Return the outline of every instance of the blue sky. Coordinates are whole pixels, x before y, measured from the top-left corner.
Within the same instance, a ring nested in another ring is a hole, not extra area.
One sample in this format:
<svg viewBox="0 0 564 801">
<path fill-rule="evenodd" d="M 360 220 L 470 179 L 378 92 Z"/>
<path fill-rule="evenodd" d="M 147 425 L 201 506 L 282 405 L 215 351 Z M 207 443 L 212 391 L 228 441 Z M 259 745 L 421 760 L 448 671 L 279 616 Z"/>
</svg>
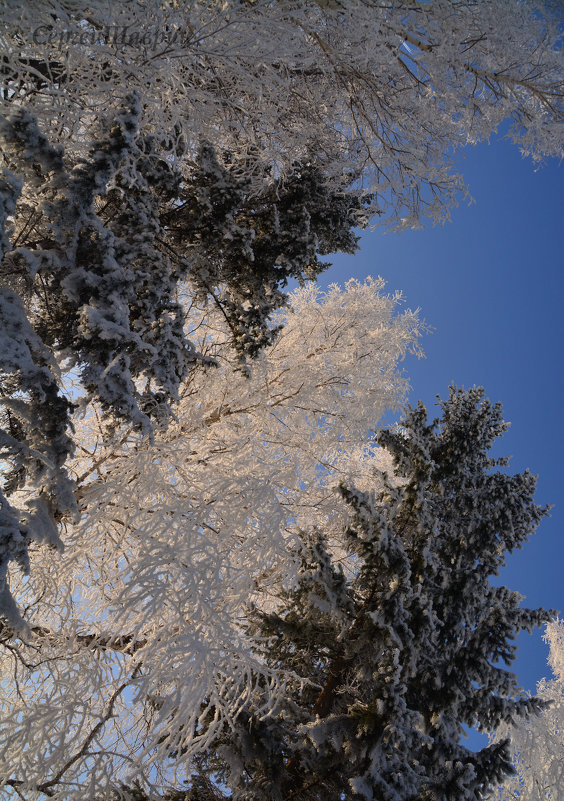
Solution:
<svg viewBox="0 0 564 801">
<path fill-rule="evenodd" d="M 403 365 L 413 387 L 410 403 L 422 399 L 430 409 L 438 394 L 445 396 L 449 384 L 484 386 L 491 401 L 501 401 L 511 427 L 499 445 L 495 455 L 510 455 L 513 473 L 529 467 L 538 476 L 537 502 L 554 504 L 550 519 L 545 519 L 534 537 L 510 560 L 502 576 L 503 583 L 526 596 L 525 605 L 551 607 L 564 612 L 564 507 L 562 485 L 564 474 L 563 344 L 564 338 L 564 169 L 554 159 L 536 171 L 531 161 L 523 159 L 517 147 L 502 139 L 492 144 L 466 150 L 455 162 L 468 183 L 475 204 L 456 208 L 448 225 L 400 234 L 365 233 L 356 256 L 332 255 L 333 266 L 321 277 L 320 283 L 343 282 L 348 278 L 382 275 L 390 290 L 401 289 L 408 307 L 421 309 L 422 315 L 435 330 L 423 340 L 425 360 L 407 359 Z M 518 637 L 519 655 L 513 667 L 523 687 L 533 691 L 538 680 L 549 673 L 541 630 Z"/>
</svg>

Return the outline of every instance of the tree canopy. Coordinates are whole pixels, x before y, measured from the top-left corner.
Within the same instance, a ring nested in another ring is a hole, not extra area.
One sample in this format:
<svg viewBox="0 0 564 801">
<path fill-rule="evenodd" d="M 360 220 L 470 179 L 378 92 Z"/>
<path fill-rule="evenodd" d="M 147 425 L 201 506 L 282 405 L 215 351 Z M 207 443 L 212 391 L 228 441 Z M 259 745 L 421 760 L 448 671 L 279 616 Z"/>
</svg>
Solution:
<svg viewBox="0 0 564 801">
<path fill-rule="evenodd" d="M 543 708 L 543 702 L 523 694 L 510 670 L 516 633 L 548 619 L 550 613 L 522 608 L 520 594 L 491 583 L 508 554 L 523 545 L 547 511 L 534 503 L 535 478 L 528 472 L 511 476 L 503 459 L 491 460 L 488 451 L 505 429 L 500 406 L 487 401 L 482 390 L 451 390 L 438 419 L 429 422 L 423 405 L 408 409 L 400 428 L 380 431 L 374 439 L 346 436 L 348 399 L 334 386 L 334 326 L 329 336 L 309 345 L 318 362 L 320 397 L 338 416 L 326 431 L 301 408 L 300 388 L 290 397 L 278 394 L 277 376 L 286 368 L 299 382 L 300 362 L 293 366 L 270 354 L 270 404 L 252 394 L 238 410 L 227 404 L 185 422 L 184 438 L 169 431 L 159 449 L 141 444 L 111 454 L 84 454 L 91 473 L 83 488 L 89 516 L 67 532 L 68 552 L 58 559 L 40 551 L 30 578 L 16 587 L 30 630 L 17 644 L 5 638 L 2 654 L 4 719 L 0 748 L 5 783 L 26 799 L 135 799 L 156 798 L 267 801 L 274 799 L 420 801 L 478 801 L 512 770 L 507 740 L 500 739 L 475 754 L 460 742 L 466 726 L 493 730 Z M 330 325 L 336 312 L 334 295 L 308 311 Z M 357 380 L 352 363 L 348 372 L 354 408 Z M 301 440 L 304 464 L 289 455 Z M 392 345 L 402 325 L 384 333 Z M 340 478 L 339 498 L 329 491 Z M 305 340 L 294 331 L 294 348 Z M 362 333 L 361 321 L 347 331 Z"/>
<path fill-rule="evenodd" d="M 317 255 L 356 248 L 354 229 L 381 214 L 393 228 L 418 224 L 425 215 L 441 220 L 462 186 L 449 170 L 449 155 L 464 144 L 485 140 L 507 117 L 513 120 L 513 138 L 535 159 L 562 153 L 562 26 L 557 4 L 537 2 L 417 2 L 413 0 L 337 2 L 198 2 L 185 5 L 149 1 L 114 5 L 55 2 L 4 5 L 0 138 L 3 149 L 0 181 L 1 321 L 2 454 L 9 463 L 0 513 L 4 533 L 0 564 L 0 595 L 4 612 L 15 628 L 21 623 L 9 593 L 6 570 L 10 560 L 27 569 L 29 539 L 60 547 L 59 522 L 78 514 L 65 464 L 74 447 L 71 429 L 74 403 L 98 402 L 109 432 L 126 423 L 150 436 L 155 418 L 163 422 L 191 370 L 209 366 L 186 335 L 184 303 L 207 301 L 222 311 L 242 367 L 276 336 L 270 315 L 285 302 L 284 287 L 289 279 L 310 280 L 324 267 Z M 74 368 L 80 374 L 81 388 L 66 396 L 62 389 Z"/>
<path fill-rule="evenodd" d="M 220 151 L 232 154 L 242 174 L 261 180 L 265 168 L 285 173 L 314 156 L 339 186 L 352 175 L 376 194 L 375 210 L 389 217 L 391 226 L 414 225 L 422 218 L 444 219 L 464 184 L 450 169 L 450 154 L 464 145 L 487 140 L 501 122 L 512 119 L 512 138 L 533 158 L 562 154 L 562 20 L 560 4 L 541 0 L 420 1 L 414 0 L 327 2 L 320 0 L 200 0 L 186 4 L 156 0 L 111 4 L 44 0 L 24 5 L 4 3 L 3 102 L 19 104 L 38 117 L 41 127 L 78 157 L 88 150 L 88 133 L 108 110 L 122 111 L 127 93 L 135 92 L 140 102 L 140 130 L 156 138 L 159 155 L 170 154 L 187 171 L 203 140 L 211 143 Z"/>
<path fill-rule="evenodd" d="M 153 442 L 134 433 L 109 440 L 98 407 L 76 422 L 77 453 L 67 467 L 76 480 L 81 519 L 65 525 L 63 553 L 32 545 L 33 563 L 29 578 L 13 570 L 11 587 L 23 616 L 20 641 L 15 641 L 8 627 L 2 628 L 3 723 L 0 739 L 2 774 L 33 799 L 33 784 L 69 799 L 83 797 L 86 774 L 94 797 L 128 776 L 136 761 L 170 784 L 175 773 L 184 778 L 187 762 L 236 718 L 252 685 L 264 675 L 271 703 L 284 693 L 285 675 L 266 666 L 241 626 L 251 597 L 268 604 L 278 586 L 295 580 L 299 556 L 292 553 L 300 527 L 330 526 L 338 532 L 347 513 L 334 502 L 334 485 L 340 478 L 370 487 L 374 465 L 390 466 L 374 448 L 368 426 L 404 400 L 408 383 L 397 367 L 406 351 L 415 347 L 423 324 L 410 312 L 398 313 L 399 297 L 383 295 L 381 280 L 320 293 L 313 285 L 295 292 L 278 339 L 258 356 L 249 378 L 241 373 L 229 342 L 229 330 L 220 312 L 193 307 L 187 319 L 200 352 L 218 363 L 211 372 L 193 371 L 168 426 L 155 430 Z M 169 758 L 172 740 L 184 756 L 176 766 Z M 214 716 L 203 730 L 199 721 Z"/>
<path fill-rule="evenodd" d="M 424 407 L 409 410 L 402 427 L 373 435 L 385 412 L 402 404 L 408 383 L 397 365 L 426 328 L 415 312 L 396 313 L 399 296 L 386 297 L 378 280 L 321 293 L 313 284 L 330 253 L 356 251 L 359 229 L 375 221 L 395 230 L 443 221 L 467 190 L 450 161 L 460 147 L 484 141 L 509 119 L 511 138 L 535 161 L 563 153 L 562 9 L 551 1 L 293 0 L 137 0 L 125 3 L 42 0 L 24 5 L 0 0 L 0 468 L 0 629 L 1 653 L 0 787 L 24 801 L 187 798 L 262 801 L 279 798 L 477 801 L 509 770 L 507 745 L 496 742 L 475 756 L 458 742 L 465 725 L 496 729 L 543 704 L 524 697 L 498 660 L 511 664 L 513 634 L 547 618 L 544 612 L 519 609 L 517 594 L 489 585 L 506 554 L 522 544 L 544 513 L 533 501 L 534 479 L 496 471 L 487 450 L 504 428 L 500 410 L 478 391 L 451 390 L 439 420 L 428 424 Z"/>
<path fill-rule="evenodd" d="M 283 289 L 289 280 L 313 279 L 324 267 L 318 255 L 337 250 L 354 253 L 358 238 L 353 229 L 365 222 L 368 199 L 331 191 L 318 167 L 311 164 L 297 165 L 283 181 L 264 174 L 262 192 L 251 196 L 248 182 L 239 178 L 229 159 L 220 160 L 210 145 L 202 145 L 189 181 L 172 164 L 151 158 L 153 146 L 138 133 L 137 104 L 131 97 L 131 108 L 113 119 L 102 120 L 88 156 L 73 166 L 66 163 L 62 149 L 51 144 L 28 113 L 18 107 L 0 123 L 0 137 L 4 142 L 5 233 L 0 292 L 0 384 L 3 395 L 1 448 L 12 469 L 7 472 L 4 492 L 10 498 L 19 493 L 19 510 L 6 500 L 0 513 L 7 534 L 0 564 L 13 560 L 27 570 L 27 545 L 30 539 L 60 547 L 56 523 L 78 513 L 65 463 L 73 451 L 72 415 L 75 404 L 62 392 L 72 373 L 81 380 L 81 408 L 96 400 L 109 434 L 123 423 L 150 437 L 155 420 L 162 426 L 179 396 L 179 388 L 193 370 L 214 366 L 214 360 L 199 353 L 188 335 L 186 312 L 191 304 L 205 304 L 220 312 L 240 369 L 248 371 L 247 361 L 277 337 L 271 314 L 287 302 Z M 10 599 L 5 573 L 1 580 L 4 613 L 17 629 L 19 617 Z"/>
</svg>

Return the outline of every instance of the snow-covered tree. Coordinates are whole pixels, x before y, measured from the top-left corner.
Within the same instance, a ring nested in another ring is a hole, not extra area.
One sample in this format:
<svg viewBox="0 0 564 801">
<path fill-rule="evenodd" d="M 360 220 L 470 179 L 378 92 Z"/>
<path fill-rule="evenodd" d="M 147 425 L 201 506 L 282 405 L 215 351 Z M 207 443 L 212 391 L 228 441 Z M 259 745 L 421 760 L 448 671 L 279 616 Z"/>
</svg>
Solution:
<svg viewBox="0 0 564 801">
<path fill-rule="evenodd" d="M 40 0 L 25 4 L 2 0 L 2 103 L 21 105 L 39 117 L 40 127 L 77 154 L 85 155 L 88 131 L 110 107 L 120 110 L 126 94 L 135 90 L 140 102 L 142 131 L 157 138 L 159 152 L 172 154 L 188 165 L 204 140 L 235 157 L 243 174 L 261 177 L 265 168 L 287 171 L 314 153 L 340 185 L 344 175 L 361 176 L 377 195 L 378 209 L 390 216 L 391 224 L 410 225 L 427 215 L 440 220 L 459 194 L 461 180 L 448 169 L 453 149 L 488 139 L 504 119 L 513 120 L 512 138 L 533 157 L 562 154 L 562 105 L 563 89 L 561 4 L 550 0 L 434 0 L 430 3 L 413 0 L 327 2 L 323 0 L 197 0 L 187 3 L 133 0 L 123 3 Z"/>
<path fill-rule="evenodd" d="M 540 0 L 463 2 L 272 0 L 148 0 L 120 3 L 43 0 L 27 4 L 0 0 L 0 138 L 2 146 L 0 184 L 0 617 L 5 658 L 13 677 L 1 752 L 1 775 L 15 793 L 68 798 L 103 788 L 144 760 L 147 782 L 168 782 L 171 754 L 187 758 L 241 712 L 259 684 L 275 700 L 283 684 L 234 623 L 250 593 L 272 594 L 296 561 L 287 555 L 300 527 L 331 526 L 331 554 L 346 556 L 337 534 L 346 512 L 330 501 L 329 475 L 344 475 L 359 491 L 367 487 L 367 464 L 383 457 L 366 443 L 366 430 L 403 392 L 394 362 L 414 339 L 418 324 L 408 316 L 400 323 L 378 322 L 382 304 L 361 313 L 377 289 L 351 286 L 345 303 L 336 292 L 321 302 L 305 294 L 295 301 L 305 327 L 283 314 L 286 281 L 314 278 L 323 267 L 318 256 L 337 250 L 354 251 L 354 228 L 378 214 L 393 228 L 417 225 L 424 216 L 443 221 L 464 187 L 448 161 L 458 147 L 486 139 L 507 117 L 513 120 L 512 138 L 534 159 L 562 153 L 562 28 L 559 4 Z M 31 551 L 38 573 L 25 577 Z M 189 689 L 176 686 L 179 664 Z M 286 321 L 297 338 L 279 333 Z"/>
<path fill-rule="evenodd" d="M 196 799 L 285 800 L 479 801 L 512 769 L 506 739 L 473 753 L 461 743 L 466 725 L 491 730 L 542 708 L 542 702 L 522 695 L 514 675 L 500 665 L 513 662 L 515 634 L 547 619 L 548 613 L 520 608 L 520 594 L 489 584 L 509 552 L 523 545 L 546 511 L 533 503 L 534 476 L 494 469 L 507 463 L 487 456 L 492 443 L 505 429 L 499 405 L 489 404 L 481 390 L 451 391 L 439 419 L 429 423 L 423 405 L 408 410 L 401 428 L 377 434 L 376 442 L 351 436 L 346 397 L 362 397 L 363 377 L 351 358 L 344 370 L 330 359 L 335 347 L 349 349 L 358 334 L 379 360 L 385 339 L 399 353 L 411 339 L 399 317 L 399 330 L 368 329 L 360 307 L 373 287 L 350 286 L 351 303 L 360 303 L 354 326 L 343 329 L 345 301 L 335 293 L 315 301 L 285 329 L 303 358 L 289 363 L 267 350 L 255 391 L 269 393 L 270 414 L 252 393 L 235 409 L 224 388 L 226 404 L 205 408 L 172 436 L 169 427 L 159 452 L 142 444 L 85 455 L 84 491 L 98 511 L 68 534 L 72 545 L 66 559 L 48 560 L 44 551 L 30 580 L 18 586 L 34 639 L 6 643 L 3 660 L 3 724 L 0 759 L 4 784 L 25 799 Z M 282 470 L 298 469 L 288 457 L 300 439 L 304 465 L 289 493 L 274 483 L 273 453 L 278 453 Z M 302 408 L 302 361 L 312 357 L 319 394 L 315 407 Z M 285 369 L 296 382 L 294 395 L 286 396 L 276 380 Z M 309 313 L 320 336 L 307 340 L 300 325 Z M 340 478 L 340 494 L 327 490 Z"/>
<path fill-rule="evenodd" d="M 15 641 L 6 627 L 2 630 L 0 760 L 0 779 L 27 799 L 106 798 L 107 789 L 133 777 L 158 786 L 180 786 L 193 754 L 200 752 L 240 715 L 257 681 L 266 689 L 264 712 L 284 693 L 285 671 L 274 670 L 256 653 L 241 626 L 250 597 L 266 607 L 282 585 L 296 579 L 298 529 L 322 526 L 340 534 L 348 513 L 335 504 L 334 486 L 342 479 L 367 488 L 374 484 L 373 467 L 392 469 L 383 455 L 373 447 L 367 427 L 403 400 L 407 384 L 396 365 L 408 349 L 415 348 L 423 325 L 412 312 L 397 313 L 398 297 L 382 295 L 382 281 L 350 282 L 344 292 L 333 286 L 326 294 L 311 285 L 293 293 L 291 307 L 274 321 L 284 326 L 277 339 L 258 356 L 246 378 L 230 345 L 230 331 L 220 310 L 192 308 L 187 321 L 197 351 L 217 362 L 215 370 L 193 370 L 181 390 L 175 419 L 155 431 L 153 444 L 121 429 L 110 442 L 97 406 L 76 422 L 78 449 L 68 468 L 77 482 L 81 519 L 65 526 L 65 551 L 61 554 L 33 545 L 33 570 L 27 579 L 14 571 L 11 585 L 29 633 Z"/>
<path fill-rule="evenodd" d="M 1 334 L 0 377 L 3 400 L 1 456 L 10 463 L 4 487 L 2 544 L 0 571 L 2 605 L 13 626 L 21 624 L 11 602 L 4 572 L 10 558 L 26 569 L 29 539 L 60 545 L 56 523 L 76 510 L 64 464 L 74 447 L 71 432 L 72 403 L 61 393 L 71 371 L 79 375 L 84 394 L 73 392 L 83 406 L 95 399 L 109 429 L 124 422 L 148 435 L 156 418 L 162 419 L 178 399 L 178 387 L 192 369 L 214 363 L 199 353 L 185 332 L 186 305 L 207 302 L 222 313 L 241 366 L 275 338 L 278 329 L 271 324 L 271 314 L 286 303 L 283 289 L 289 279 L 313 279 L 325 266 L 318 255 L 339 250 L 354 252 L 358 238 L 352 230 L 366 221 L 367 198 L 331 191 L 320 169 L 311 164 L 297 165 L 283 181 L 264 174 L 261 190 L 250 194 L 249 182 L 238 177 L 233 159 L 219 159 L 211 146 L 202 144 L 188 179 L 166 161 L 154 157 L 153 141 L 138 132 L 139 104 L 130 95 L 127 108 L 114 118 L 102 119 L 87 157 L 74 164 L 40 132 L 33 117 L 18 107 L 0 121 L 6 170 L 2 185 Z M 12 499 L 19 489 L 29 497 L 23 506 Z"/>
<path fill-rule="evenodd" d="M 76 513 L 65 463 L 72 450 L 72 401 L 60 390 L 72 364 L 80 374 L 85 402 L 96 399 L 110 429 L 125 422 L 150 435 L 153 419 L 165 417 L 189 371 L 206 363 L 184 334 L 185 309 L 176 296 L 181 282 L 189 283 L 188 303 L 206 300 L 222 312 L 243 365 L 277 335 L 268 318 L 283 302 L 287 278 L 310 279 L 323 267 L 316 254 L 354 249 L 353 227 L 380 213 L 393 227 L 417 224 L 426 214 L 439 221 L 457 197 L 461 181 L 449 171 L 448 156 L 462 145 L 486 139 L 503 119 L 513 118 L 513 138 L 535 158 L 562 152 L 562 28 L 558 5 L 550 2 L 416 2 L 412 0 L 338 2 L 249 0 L 115 3 L 48 0 L 26 4 L 3 0 L 2 9 L 1 107 L 2 175 L 0 179 L 1 309 L 2 455 L 10 464 L 1 500 L 0 596 L 6 618 L 15 626 L 22 625 L 9 594 L 6 571 L 9 560 L 26 567 L 30 539 L 59 546 L 58 523 Z M 33 486 L 37 494 L 22 505 L 13 494 Z"/>
<path fill-rule="evenodd" d="M 490 797 L 499 801 L 562 801 L 564 797 L 564 621 L 556 619 L 547 624 L 545 638 L 550 647 L 549 660 L 554 678 L 541 680 L 537 686 L 537 696 L 549 704 L 540 714 L 516 725 L 504 727 L 497 737 L 503 736 L 511 738 L 511 754 L 516 774 L 508 778 L 502 787 Z"/>
<path fill-rule="evenodd" d="M 237 718 L 199 759 L 195 787 L 211 777 L 217 782 L 214 794 L 208 780 L 208 798 L 261 801 L 280 799 L 398 801 L 477 801 L 511 770 L 507 740 L 495 743 L 476 753 L 461 744 L 465 726 L 492 729 L 539 708 L 542 703 L 521 693 L 514 675 L 505 669 L 514 660 L 514 635 L 547 619 L 548 613 L 520 608 L 520 594 L 489 584 L 507 555 L 526 541 L 546 511 L 533 502 L 535 479 L 529 472 L 514 476 L 493 468 L 507 463 L 487 456 L 492 443 L 505 429 L 500 406 L 490 404 L 479 389 L 464 391 L 451 388 L 440 418 L 429 423 L 423 404 L 407 411 L 401 430 L 381 432 L 375 439 L 393 457 L 394 481 L 383 475 L 378 491 L 362 491 L 342 483 L 340 492 L 352 516 L 343 534 L 346 571 L 322 528 L 301 533 L 299 578 L 295 587 L 278 595 L 278 606 L 268 612 L 256 605 L 247 622 L 266 665 L 289 674 L 286 694 L 265 714 L 266 688 L 258 680 Z"/>
</svg>

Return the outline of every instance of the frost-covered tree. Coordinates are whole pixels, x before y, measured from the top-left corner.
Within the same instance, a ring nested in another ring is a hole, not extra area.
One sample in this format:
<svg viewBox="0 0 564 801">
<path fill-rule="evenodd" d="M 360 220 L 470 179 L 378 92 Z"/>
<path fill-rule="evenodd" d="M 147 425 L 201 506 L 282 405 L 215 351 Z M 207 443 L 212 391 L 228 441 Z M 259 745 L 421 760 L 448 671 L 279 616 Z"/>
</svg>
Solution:
<svg viewBox="0 0 564 801">
<path fill-rule="evenodd" d="M 70 375 L 79 376 L 82 393 L 75 389 L 73 399 L 85 407 L 95 399 L 109 431 L 124 422 L 149 435 L 155 418 L 162 421 L 178 397 L 178 387 L 192 369 L 214 363 L 197 352 L 185 330 L 187 306 L 191 303 L 208 303 L 222 314 L 241 367 L 277 335 L 270 316 L 286 302 L 283 290 L 289 279 L 313 279 L 325 266 L 318 255 L 339 250 L 353 253 L 358 238 L 352 230 L 365 222 L 370 199 L 334 192 L 314 164 L 295 165 L 283 181 L 264 173 L 260 191 L 238 176 L 232 157 L 217 155 L 211 145 L 201 145 L 188 179 L 174 165 L 155 156 L 153 141 L 138 131 L 139 103 L 130 95 L 127 108 L 113 118 L 101 119 L 87 156 L 73 163 L 39 131 L 35 118 L 18 107 L 0 121 L 5 173 L 0 186 L 3 259 L 0 263 L 0 387 L 2 394 L 0 456 L 10 464 L 3 489 L 0 576 L 3 613 L 15 627 L 21 623 L 10 599 L 6 578 L 7 561 L 14 560 L 26 569 L 29 540 L 60 546 L 56 523 L 77 512 L 64 462 L 73 450 L 71 424 L 73 405 L 62 391 Z"/>
<path fill-rule="evenodd" d="M 504 727 L 497 737 L 511 737 L 511 754 L 516 774 L 508 778 L 503 785 L 491 798 L 497 801 L 562 801 L 564 797 L 564 624 L 562 620 L 553 620 L 547 625 L 545 639 L 550 645 L 549 660 L 553 675 L 553 679 L 543 679 L 537 686 L 538 697 L 549 704 L 541 713 L 518 725 Z"/>
<path fill-rule="evenodd" d="M 5 626 L 1 632 L 0 778 L 26 799 L 107 799 L 108 789 L 134 778 L 157 787 L 180 786 L 192 760 L 242 713 L 257 681 L 266 691 L 264 712 L 284 693 L 285 673 L 266 664 L 241 626 L 250 597 L 263 607 L 276 598 L 279 586 L 296 580 L 298 529 L 322 526 L 339 536 L 347 517 L 346 509 L 335 504 L 334 487 L 341 479 L 366 488 L 374 484 L 373 468 L 391 469 L 383 454 L 373 448 L 367 427 L 403 400 L 407 386 L 397 363 L 415 345 L 423 326 L 414 313 L 397 311 L 399 297 L 382 295 L 382 281 L 352 282 L 342 291 L 334 287 L 324 294 L 311 285 L 293 293 L 290 308 L 274 320 L 283 327 L 277 339 L 256 358 L 249 377 L 244 377 L 230 343 L 230 330 L 221 311 L 192 307 L 186 322 L 198 352 L 217 363 L 215 370 L 193 370 L 181 388 L 175 419 L 155 431 L 153 444 L 121 429 L 110 442 L 98 406 L 76 422 L 78 447 L 69 469 L 76 482 L 81 519 L 65 526 L 65 551 L 61 554 L 34 545 L 32 574 L 26 579 L 14 570 L 11 586 L 28 631 L 15 641 Z"/>
<path fill-rule="evenodd" d="M 142 131 L 155 136 L 160 152 L 194 159 L 202 141 L 211 142 L 218 150 L 232 153 L 243 173 L 260 178 L 265 167 L 287 172 L 296 161 L 304 162 L 313 151 L 340 185 L 344 175 L 361 176 L 377 195 L 378 209 L 389 215 L 391 224 L 411 225 L 427 215 L 440 220 L 459 194 L 462 182 L 448 167 L 453 149 L 488 139 L 505 118 L 513 121 L 512 138 L 534 158 L 562 154 L 562 105 L 563 89 L 561 4 L 550 0 L 434 0 L 430 3 L 412 0 L 329 2 L 322 0 L 198 0 L 189 3 L 155 0 L 120 3 L 41 0 L 24 4 L 2 0 L 2 98 L 5 105 L 19 104 L 38 116 L 41 127 L 81 156 L 89 148 L 84 134 L 112 106 L 119 111 L 128 92 L 139 93 Z"/>
<path fill-rule="evenodd" d="M 381 213 L 393 227 L 415 225 L 426 215 L 440 221 L 458 195 L 461 180 L 449 172 L 448 155 L 462 145 L 486 139 L 503 119 L 513 119 L 513 138 L 536 159 L 562 152 L 562 28 L 558 5 L 550 2 L 433 2 L 356 0 L 352 3 L 241 1 L 90 3 L 44 0 L 25 5 L 4 0 L 2 9 L 1 106 L 2 174 L 0 178 L 1 306 L 2 457 L 10 463 L 1 504 L 0 592 L 5 617 L 16 627 L 22 623 L 8 593 L 7 562 L 26 566 L 30 540 L 60 546 L 59 523 L 77 513 L 64 463 L 72 450 L 72 402 L 60 389 L 72 364 L 80 374 L 85 403 L 96 398 L 109 430 L 126 421 L 149 435 L 154 418 L 162 420 L 189 370 L 205 364 L 183 332 L 185 309 L 176 296 L 181 282 L 189 282 L 188 302 L 207 300 L 221 311 L 242 364 L 275 338 L 268 317 L 283 301 L 287 278 L 308 279 L 319 271 L 318 253 L 355 248 L 351 228 Z"/>
<path fill-rule="evenodd" d="M 521 693 L 514 675 L 505 669 L 514 660 L 514 635 L 547 619 L 547 613 L 520 608 L 521 595 L 490 583 L 507 555 L 526 541 L 546 511 L 533 502 L 535 479 L 530 473 L 512 475 L 494 468 L 507 462 L 489 458 L 488 450 L 505 429 L 500 406 L 490 404 L 479 389 L 464 391 L 451 388 L 440 419 L 429 422 L 423 404 L 408 410 L 400 429 L 377 434 L 377 442 L 393 458 L 394 478 L 383 476 L 378 491 L 361 491 L 344 482 L 340 492 L 351 516 L 343 535 L 344 560 L 321 528 L 301 534 L 299 577 L 294 588 L 278 594 L 273 610 L 251 609 L 246 625 L 256 637 L 258 652 L 270 669 L 289 672 L 287 691 L 276 707 L 265 712 L 266 687 L 258 681 L 236 719 L 199 759 L 196 783 L 210 777 L 216 781 L 216 793 L 204 797 L 252 801 L 273 801 L 277 799 L 400 801 L 477 801 L 511 770 L 507 740 L 495 743 L 475 753 L 461 743 L 465 726 L 491 729 L 542 708 L 542 703 Z M 213 722 L 212 712 L 201 723 Z"/>
<path fill-rule="evenodd" d="M 344 513 L 328 501 L 328 475 L 351 472 L 360 488 L 373 452 L 365 443 L 367 401 L 376 418 L 401 388 L 392 364 L 415 334 L 413 327 L 388 343 L 366 314 L 367 352 L 353 338 L 338 360 L 347 322 L 336 295 L 331 300 L 338 323 L 319 332 L 308 314 L 297 356 L 272 374 L 261 359 L 262 350 L 284 354 L 277 318 L 287 281 L 317 276 L 324 252 L 355 250 L 354 228 L 376 213 L 395 228 L 444 219 L 463 186 L 450 169 L 449 155 L 464 144 L 485 140 L 502 120 L 513 119 L 513 138 L 535 159 L 562 153 L 562 30 L 559 6 L 551 2 L 424 2 L 219 0 L 114 3 L 47 0 L 26 4 L 0 0 L 0 140 L 0 426 L 0 620 L 17 701 L 6 715 L 13 732 L 5 741 L 6 776 L 15 793 L 74 796 L 89 778 L 92 793 L 144 759 L 149 780 L 159 783 L 172 752 L 188 757 L 193 744 L 216 736 L 205 715 L 217 712 L 216 729 L 235 717 L 256 682 L 281 688 L 244 638 L 227 644 L 249 584 L 248 562 L 258 567 L 250 585 L 258 592 L 276 580 L 299 522 L 340 521 Z M 184 652 L 191 655 L 192 675 L 212 682 L 184 695 L 174 684 Z M 181 479 L 166 460 L 183 441 L 191 442 L 189 479 Z M 61 549 L 63 527 L 72 548 L 58 566 L 52 550 Z M 200 692 L 204 718 L 194 721 L 193 698 Z M 143 496 L 142 476 L 155 476 L 155 486 Z M 163 670 L 159 678 L 144 672 L 151 659 Z M 317 357 L 330 365 L 315 384 Z M 39 573 L 25 579 L 31 551 Z M 198 651 L 200 640 L 217 643 L 215 649 Z M 354 352 L 359 367 L 342 372 Z M 284 417 L 287 403 L 302 422 Z M 222 536 L 225 524 L 245 533 Z M 172 650 L 159 662 L 164 637 Z M 189 638 L 178 646 L 177 633 L 188 630 Z M 77 676 L 90 688 L 88 704 Z M 140 538 L 136 514 L 145 515 Z M 154 437 L 163 453 L 143 438 Z"/>
</svg>

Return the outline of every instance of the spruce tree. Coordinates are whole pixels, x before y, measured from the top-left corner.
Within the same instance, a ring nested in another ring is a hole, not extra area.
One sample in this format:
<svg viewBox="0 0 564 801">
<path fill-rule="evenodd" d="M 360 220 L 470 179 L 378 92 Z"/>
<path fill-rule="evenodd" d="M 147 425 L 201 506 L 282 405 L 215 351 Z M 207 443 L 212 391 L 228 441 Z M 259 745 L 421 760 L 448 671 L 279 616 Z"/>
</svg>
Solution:
<svg viewBox="0 0 564 801">
<path fill-rule="evenodd" d="M 261 714 L 260 692 L 250 702 L 220 743 L 207 755 L 206 770 L 217 778 L 217 787 L 228 787 L 237 801 L 266 801 L 298 799 L 393 801 L 478 801 L 511 770 L 507 741 L 497 742 L 475 753 L 461 742 L 466 726 L 486 731 L 541 709 L 543 704 L 521 692 L 515 676 L 507 670 L 515 656 L 514 636 L 549 618 L 545 611 L 520 608 L 521 595 L 489 582 L 504 564 L 505 557 L 525 542 L 547 511 L 534 503 L 535 478 L 528 471 L 514 476 L 503 470 L 508 461 L 487 455 L 493 443 L 506 429 L 500 404 L 491 405 L 481 389 L 462 390 L 451 388 L 440 418 L 429 423 L 424 405 L 408 409 L 400 429 L 380 432 L 375 440 L 392 455 L 395 467 L 393 479 L 382 475 L 384 490 L 366 493 L 344 485 L 339 490 L 352 515 L 343 537 L 348 554 L 348 575 L 337 563 L 333 548 L 321 532 L 303 533 L 298 587 L 284 594 L 275 612 L 252 611 L 250 627 L 269 666 L 289 672 L 287 697 L 273 713 Z"/>
</svg>

